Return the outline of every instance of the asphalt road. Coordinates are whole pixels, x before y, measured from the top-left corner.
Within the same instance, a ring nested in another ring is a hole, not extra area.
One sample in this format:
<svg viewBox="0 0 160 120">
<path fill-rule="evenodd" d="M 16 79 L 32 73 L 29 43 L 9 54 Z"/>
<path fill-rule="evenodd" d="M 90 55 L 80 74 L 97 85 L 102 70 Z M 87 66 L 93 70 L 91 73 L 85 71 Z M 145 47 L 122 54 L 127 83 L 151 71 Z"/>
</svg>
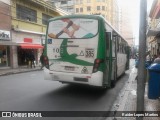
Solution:
<svg viewBox="0 0 160 120">
<path fill-rule="evenodd" d="M 90 86 L 76 85 L 63 84 L 55 81 L 46 81 L 43 79 L 44 75 L 43 76 L 43 71 L 34 71 L 36 72 L 31 72 L 11 75 L 5 76 L 1 76 L 0 79 L 0 111 L 109 111 L 113 104 L 120 91 L 123 87 L 126 81 L 128 80 L 130 71 L 127 71 L 125 75 L 120 78 L 117 82 L 115 88 L 103 90 L 95 87 Z M 73 119 L 82 120 L 82 118 L 71 118 L 67 118 L 69 120 Z M 62 119 L 66 120 L 67 119 L 62 117 L 54 118 L 55 119 Z M 96 120 L 97 118 L 93 118 L 89 117 L 91 118 L 83 118 L 88 120 L 89 119 Z M 53 118 L 43 118 L 42 119 L 47 120 Z M 101 119 L 103 118 L 98 118 Z"/>
</svg>

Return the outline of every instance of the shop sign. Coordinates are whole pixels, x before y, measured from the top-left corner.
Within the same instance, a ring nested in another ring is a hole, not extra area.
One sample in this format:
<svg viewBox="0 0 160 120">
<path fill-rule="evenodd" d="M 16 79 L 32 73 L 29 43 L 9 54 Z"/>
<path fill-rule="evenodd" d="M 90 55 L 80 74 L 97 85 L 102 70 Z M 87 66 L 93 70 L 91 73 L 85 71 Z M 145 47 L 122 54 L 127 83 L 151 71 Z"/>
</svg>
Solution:
<svg viewBox="0 0 160 120">
<path fill-rule="evenodd" d="M 32 38 L 24 38 L 24 42 L 31 43 L 32 43 Z"/>
<path fill-rule="evenodd" d="M 5 40 L 11 40 L 10 37 L 10 31 L 8 31 L 0 30 L 0 39 Z"/>
</svg>

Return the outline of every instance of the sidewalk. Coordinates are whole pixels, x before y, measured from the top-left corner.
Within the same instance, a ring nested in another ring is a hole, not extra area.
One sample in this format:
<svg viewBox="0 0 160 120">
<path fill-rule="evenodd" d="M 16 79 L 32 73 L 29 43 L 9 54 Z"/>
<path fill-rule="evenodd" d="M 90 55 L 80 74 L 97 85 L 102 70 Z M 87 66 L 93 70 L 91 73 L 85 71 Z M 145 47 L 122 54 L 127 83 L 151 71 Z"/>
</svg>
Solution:
<svg viewBox="0 0 160 120">
<path fill-rule="evenodd" d="M 37 66 L 34 68 L 35 67 L 31 68 L 27 68 L 27 66 L 20 66 L 20 67 L 13 69 L 9 67 L 6 67 L 2 69 L 0 69 L 0 76 L 8 75 L 13 74 L 21 73 L 26 72 L 36 71 L 41 70 L 40 67 L 41 66 Z"/>
<path fill-rule="evenodd" d="M 137 69 L 135 68 L 134 67 L 131 71 L 129 78 L 127 82 L 124 86 L 124 87 L 120 92 L 119 96 L 117 96 L 117 98 L 112 108 L 111 107 L 111 111 L 122 111 L 120 112 L 127 111 L 127 112 L 129 111 L 133 112 L 136 111 L 136 103 L 137 97 L 136 93 L 137 85 L 137 80 L 135 80 L 135 78 L 137 74 Z M 144 111 L 160 111 L 160 100 L 154 100 L 148 99 L 147 93 L 148 87 L 148 83 L 146 83 L 145 95 L 144 97 L 145 103 L 144 107 L 145 105 Z M 36 68 L 27 68 L 27 66 L 23 66 L 16 69 L 7 68 L 5 69 L 0 69 L 0 76 L 13 74 L 27 72 L 36 71 L 41 70 L 39 66 L 36 66 Z M 107 120 L 136 120 L 136 118 L 134 117 L 115 117 L 117 118 L 108 117 Z M 144 117 L 144 120 L 160 120 L 160 116 L 158 117 Z"/>
<path fill-rule="evenodd" d="M 112 107 L 111 111 L 122 111 L 120 112 L 127 111 L 127 112 L 130 111 L 135 112 L 136 110 L 136 105 L 137 97 L 136 93 L 137 85 L 137 80 L 135 80 L 135 78 L 137 75 L 137 69 L 135 68 L 133 68 L 130 74 L 128 81 L 125 85 L 123 89 L 121 91 L 115 102 L 113 107 Z M 147 92 L 148 88 L 148 84 L 147 82 L 145 87 L 144 104 L 144 111 L 160 111 L 160 100 L 158 99 L 154 100 L 148 99 L 148 90 Z M 136 120 L 136 117 L 118 117 L 116 118 L 107 118 L 107 120 Z M 158 117 L 144 117 L 143 120 L 160 120 L 160 116 Z"/>
</svg>

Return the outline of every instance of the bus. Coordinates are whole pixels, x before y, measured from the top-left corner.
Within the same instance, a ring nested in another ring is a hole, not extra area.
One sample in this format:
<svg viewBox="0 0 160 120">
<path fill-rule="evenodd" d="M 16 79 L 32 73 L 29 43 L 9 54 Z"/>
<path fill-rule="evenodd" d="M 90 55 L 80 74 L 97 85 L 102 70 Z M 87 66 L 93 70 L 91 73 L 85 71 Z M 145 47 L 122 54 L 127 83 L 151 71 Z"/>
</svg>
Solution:
<svg viewBox="0 0 160 120">
<path fill-rule="evenodd" d="M 50 19 L 47 27 L 44 54 L 45 55 L 44 59 L 46 67 L 44 69 L 44 79 L 49 80 L 58 81 L 64 83 L 73 83 L 84 84 L 101 87 L 105 88 L 108 87 L 114 87 L 117 79 L 119 77 L 129 68 L 129 48 L 128 44 L 125 40 L 102 16 L 96 15 L 70 15 L 66 16 L 62 16 Z"/>
</svg>

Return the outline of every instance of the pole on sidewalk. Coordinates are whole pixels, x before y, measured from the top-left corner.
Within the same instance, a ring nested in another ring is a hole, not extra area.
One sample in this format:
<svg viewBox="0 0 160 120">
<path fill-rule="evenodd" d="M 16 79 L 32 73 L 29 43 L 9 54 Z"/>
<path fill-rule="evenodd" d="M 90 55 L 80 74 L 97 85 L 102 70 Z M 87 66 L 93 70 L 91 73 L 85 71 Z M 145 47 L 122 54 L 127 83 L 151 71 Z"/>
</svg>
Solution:
<svg viewBox="0 0 160 120">
<path fill-rule="evenodd" d="M 140 0 L 140 18 L 139 35 L 139 61 L 138 72 L 137 89 L 137 112 L 140 111 L 144 111 L 144 101 L 145 85 L 145 68 L 146 52 L 146 35 L 147 21 L 146 17 L 147 13 L 147 0 Z M 143 117 L 137 117 L 136 120 L 143 120 Z"/>
</svg>

